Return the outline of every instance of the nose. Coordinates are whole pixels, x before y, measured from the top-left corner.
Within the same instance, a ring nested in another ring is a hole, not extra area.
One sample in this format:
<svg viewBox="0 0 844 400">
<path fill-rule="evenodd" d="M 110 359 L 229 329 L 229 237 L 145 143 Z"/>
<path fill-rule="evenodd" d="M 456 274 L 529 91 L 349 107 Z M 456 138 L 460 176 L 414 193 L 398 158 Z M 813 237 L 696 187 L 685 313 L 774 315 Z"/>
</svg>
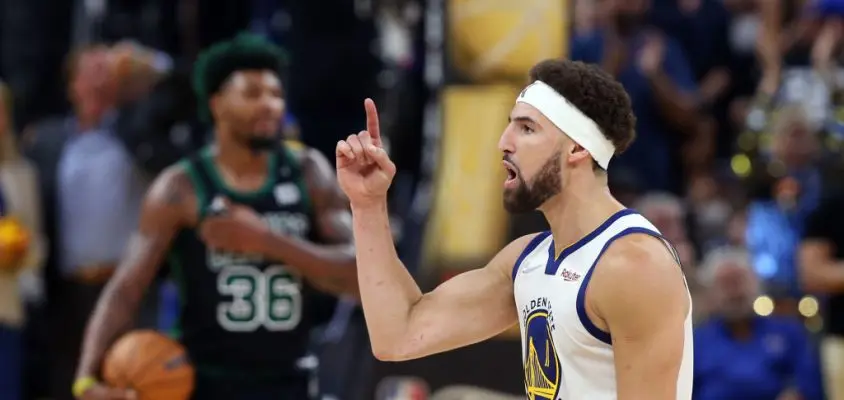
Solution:
<svg viewBox="0 0 844 400">
<path fill-rule="evenodd" d="M 261 109 L 265 112 L 275 114 L 279 114 L 283 112 L 285 106 L 285 102 L 284 100 L 272 95 L 267 95 L 262 97 L 261 105 Z"/>
<path fill-rule="evenodd" d="M 500 137 L 498 144 L 498 148 L 501 152 L 506 153 L 514 153 L 515 147 L 513 140 L 513 135 L 511 131 L 509 123 L 506 129 L 503 131 Z"/>
</svg>

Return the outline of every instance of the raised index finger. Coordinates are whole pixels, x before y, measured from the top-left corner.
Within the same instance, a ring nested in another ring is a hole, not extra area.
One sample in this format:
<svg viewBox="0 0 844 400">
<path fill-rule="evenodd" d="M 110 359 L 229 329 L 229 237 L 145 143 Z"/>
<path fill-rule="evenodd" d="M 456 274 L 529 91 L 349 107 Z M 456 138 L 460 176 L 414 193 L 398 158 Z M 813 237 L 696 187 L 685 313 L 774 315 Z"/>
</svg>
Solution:
<svg viewBox="0 0 844 400">
<path fill-rule="evenodd" d="M 382 147 L 379 118 L 376 106 L 373 100 L 369 98 L 366 98 L 364 104 L 366 113 L 367 125 L 367 130 L 371 137 L 373 145 L 377 147 Z"/>
</svg>

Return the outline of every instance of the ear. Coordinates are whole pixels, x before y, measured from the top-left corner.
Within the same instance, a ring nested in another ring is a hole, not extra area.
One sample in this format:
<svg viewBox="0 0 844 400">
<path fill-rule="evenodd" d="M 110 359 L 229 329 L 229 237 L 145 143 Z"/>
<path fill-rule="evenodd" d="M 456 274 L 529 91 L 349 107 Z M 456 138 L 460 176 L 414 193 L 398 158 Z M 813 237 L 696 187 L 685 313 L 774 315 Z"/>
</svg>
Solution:
<svg viewBox="0 0 844 400">
<path fill-rule="evenodd" d="M 577 164 L 591 159 L 591 156 L 589 152 L 577 143 L 572 142 L 571 146 L 568 152 L 567 161 L 571 164 Z"/>
<path fill-rule="evenodd" d="M 214 120 L 217 120 L 222 112 L 223 108 L 222 105 L 224 100 L 219 93 L 213 95 L 209 100 L 209 105 L 208 103 L 210 113 Z"/>
</svg>

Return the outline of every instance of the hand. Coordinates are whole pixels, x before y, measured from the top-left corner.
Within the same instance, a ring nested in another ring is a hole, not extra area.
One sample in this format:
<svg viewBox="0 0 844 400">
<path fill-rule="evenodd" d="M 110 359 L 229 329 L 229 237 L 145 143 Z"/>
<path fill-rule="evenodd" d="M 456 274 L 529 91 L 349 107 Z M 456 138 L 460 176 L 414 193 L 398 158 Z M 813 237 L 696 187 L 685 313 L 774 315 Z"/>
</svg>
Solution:
<svg viewBox="0 0 844 400">
<path fill-rule="evenodd" d="M 269 228 L 257 213 L 250 208 L 232 203 L 227 199 L 223 198 L 222 213 L 205 217 L 200 226 L 200 234 L 203 241 L 209 248 L 237 253 L 264 254 L 263 244 L 265 235 L 270 232 Z"/>
<path fill-rule="evenodd" d="M 700 85 L 700 91 L 702 100 L 708 104 L 711 105 L 723 95 L 730 86 L 730 74 L 726 68 L 715 68 L 706 74 Z"/>
<path fill-rule="evenodd" d="M 647 35 L 644 47 L 641 50 L 638 56 L 638 65 L 640 69 L 645 76 L 652 76 L 661 70 L 665 54 L 665 45 L 664 40 L 659 34 L 651 33 Z"/>
<path fill-rule="evenodd" d="M 372 99 L 366 99 L 364 103 L 367 117 L 367 130 L 363 131 L 356 135 L 351 135 L 345 140 L 338 142 L 336 149 L 336 165 L 339 184 L 349 199 L 352 206 L 365 206 L 374 204 L 386 200 L 386 195 L 396 171 L 395 166 L 382 146 L 377 109 Z"/>
<path fill-rule="evenodd" d="M 87 390 L 83 394 L 78 400 L 134 400 L 138 397 L 135 391 L 128 389 L 121 389 L 109 387 L 97 382 Z"/>
</svg>

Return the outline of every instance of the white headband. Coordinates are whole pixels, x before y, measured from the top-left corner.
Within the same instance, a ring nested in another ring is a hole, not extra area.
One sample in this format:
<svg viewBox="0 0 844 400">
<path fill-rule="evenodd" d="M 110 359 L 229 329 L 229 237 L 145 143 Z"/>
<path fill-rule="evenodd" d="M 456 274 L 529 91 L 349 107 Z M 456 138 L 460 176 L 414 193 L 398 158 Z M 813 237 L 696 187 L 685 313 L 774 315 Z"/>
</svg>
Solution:
<svg viewBox="0 0 844 400">
<path fill-rule="evenodd" d="M 593 120 L 587 116 L 560 94 L 544 82 L 537 80 L 523 90 L 516 101 L 531 105 L 541 112 L 556 126 L 579 145 L 586 149 L 597 163 L 606 170 L 610 160 L 615 153 L 615 149 L 611 141 L 606 138 Z"/>
</svg>

